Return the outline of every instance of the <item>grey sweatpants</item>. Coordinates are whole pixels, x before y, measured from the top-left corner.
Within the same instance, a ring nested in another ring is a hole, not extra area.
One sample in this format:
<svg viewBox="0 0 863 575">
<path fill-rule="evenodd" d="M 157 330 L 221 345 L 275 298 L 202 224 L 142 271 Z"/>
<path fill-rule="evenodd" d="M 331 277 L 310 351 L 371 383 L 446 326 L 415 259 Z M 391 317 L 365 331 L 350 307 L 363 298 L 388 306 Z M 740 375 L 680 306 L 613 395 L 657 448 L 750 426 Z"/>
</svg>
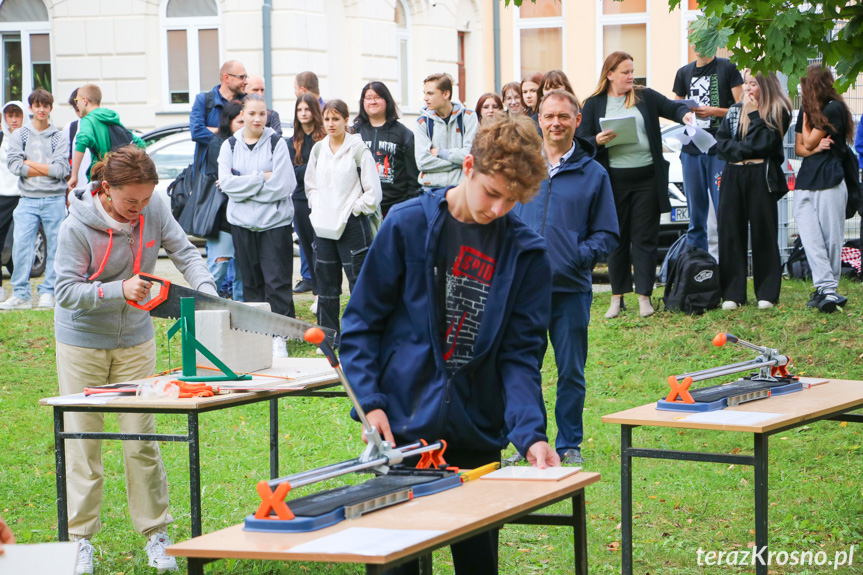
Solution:
<svg viewBox="0 0 863 575">
<path fill-rule="evenodd" d="M 794 190 L 793 213 L 808 262 L 812 272 L 814 286 L 818 289 L 837 289 L 841 271 L 841 251 L 844 241 L 845 209 L 847 198 L 847 189 L 844 180 L 834 187 L 822 190 Z"/>
</svg>

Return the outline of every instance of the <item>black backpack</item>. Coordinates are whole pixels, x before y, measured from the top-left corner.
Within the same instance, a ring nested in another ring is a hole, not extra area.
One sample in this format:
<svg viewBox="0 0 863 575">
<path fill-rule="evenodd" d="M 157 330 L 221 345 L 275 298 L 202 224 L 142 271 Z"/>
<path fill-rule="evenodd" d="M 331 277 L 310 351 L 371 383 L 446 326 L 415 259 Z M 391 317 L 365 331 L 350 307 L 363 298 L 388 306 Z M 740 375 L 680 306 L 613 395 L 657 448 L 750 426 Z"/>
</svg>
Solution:
<svg viewBox="0 0 863 575">
<path fill-rule="evenodd" d="M 167 193 L 170 198 L 170 206 L 173 217 L 178 221 L 191 195 L 192 183 L 193 164 L 189 164 L 168 186 Z"/>
<path fill-rule="evenodd" d="M 120 124 L 107 124 L 110 146 L 110 151 L 115 151 L 118 149 L 133 143 L 134 139 L 132 132 Z"/>
<path fill-rule="evenodd" d="M 811 269 L 808 263 L 801 239 L 797 237 L 792 247 L 792 250 L 785 264 L 786 270 L 790 279 L 806 280 L 812 277 Z"/>
<path fill-rule="evenodd" d="M 721 291 L 719 279 L 719 269 L 716 261 L 707 251 L 688 246 L 679 252 L 676 258 L 669 264 L 668 280 L 665 286 L 663 301 L 666 310 L 698 315 L 707 310 L 718 308 L 721 300 Z"/>
</svg>

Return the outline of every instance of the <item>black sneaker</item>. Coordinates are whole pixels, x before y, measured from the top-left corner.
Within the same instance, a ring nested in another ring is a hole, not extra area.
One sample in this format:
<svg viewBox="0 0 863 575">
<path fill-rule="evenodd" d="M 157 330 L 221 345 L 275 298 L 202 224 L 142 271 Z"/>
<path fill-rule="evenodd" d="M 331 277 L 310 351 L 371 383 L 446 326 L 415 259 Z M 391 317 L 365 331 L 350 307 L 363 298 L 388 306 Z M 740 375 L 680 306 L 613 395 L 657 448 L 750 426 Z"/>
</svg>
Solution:
<svg viewBox="0 0 863 575">
<path fill-rule="evenodd" d="M 817 306 L 819 310 L 824 313 L 834 313 L 839 305 L 839 298 L 836 293 L 831 291 L 832 292 L 821 292 L 821 300 Z"/>
<path fill-rule="evenodd" d="M 823 296 L 820 291 L 817 289 L 810 294 L 810 300 L 807 302 L 806 306 L 810 308 L 818 308 L 820 303 L 823 298 Z"/>
<path fill-rule="evenodd" d="M 295 285 L 292 291 L 296 294 L 306 293 L 311 292 L 313 288 L 310 280 L 302 279 Z"/>
</svg>

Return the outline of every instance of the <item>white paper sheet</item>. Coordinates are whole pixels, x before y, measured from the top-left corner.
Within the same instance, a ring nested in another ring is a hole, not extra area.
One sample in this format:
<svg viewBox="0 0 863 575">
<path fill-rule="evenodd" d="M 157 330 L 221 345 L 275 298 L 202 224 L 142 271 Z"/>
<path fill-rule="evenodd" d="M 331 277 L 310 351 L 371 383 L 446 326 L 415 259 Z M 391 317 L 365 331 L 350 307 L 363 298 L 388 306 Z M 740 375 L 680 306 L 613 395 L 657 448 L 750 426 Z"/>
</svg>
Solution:
<svg viewBox="0 0 863 575">
<path fill-rule="evenodd" d="M 55 575 L 74 575 L 77 558 L 77 542 L 64 542 L 62 543 L 23 544 L 4 545 L 4 552 L 0 557 L 0 575 L 10 575 L 48 574 Z"/>
<path fill-rule="evenodd" d="M 372 556 L 385 555 L 405 549 L 421 542 L 441 535 L 444 531 L 428 530 L 406 530 L 371 528 L 356 528 L 352 527 L 334 534 L 319 538 L 291 548 L 290 552 L 305 553 L 332 554 L 352 554 Z"/>
<path fill-rule="evenodd" d="M 700 423 L 730 425 L 754 425 L 783 416 L 785 414 L 762 412 L 731 411 L 725 409 L 709 412 L 699 413 L 687 416 L 683 420 L 694 423 Z"/>
<path fill-rule="evenodd" d="M 600 118 L 600 124 L 602 131 L 611 130 L 615 132 L 616 137 L 604 145 L 606 148 L 618 145 L 637 143 L 638 139 L 635 116 L 626 116 L 615 118 Z"/>
<path fill-rule="evenodd" d="M 47 405 L 104 405 L 115 399 L 124 397 L 127 398 L 134 397 L 134 395 L 115 393 L 102 393 L 89 396 L 85 396 L 84 393 L 75 394 L 52 398 L 47 399 Z"/>
<path fill-rule="evenodd" d="M 712 146 L 716 143 L 716 139 L 710 133 L 698 126 L 687 125 L 682 132 L 676 134 L 676 138 L 684 145 L 692 143 L 697 147 L 702 154 L 706 154 Z"/>
<path fill-rule="evenodd" d="M 491 473 L 481 476 L 482 480 L 526 480 L 557 481 L 581 471 L 582 467 L 548 467 L 545 469 L 540 469 L 536 467 L 520 465 L 514 466 L 503 467 Z"/>
</svg>

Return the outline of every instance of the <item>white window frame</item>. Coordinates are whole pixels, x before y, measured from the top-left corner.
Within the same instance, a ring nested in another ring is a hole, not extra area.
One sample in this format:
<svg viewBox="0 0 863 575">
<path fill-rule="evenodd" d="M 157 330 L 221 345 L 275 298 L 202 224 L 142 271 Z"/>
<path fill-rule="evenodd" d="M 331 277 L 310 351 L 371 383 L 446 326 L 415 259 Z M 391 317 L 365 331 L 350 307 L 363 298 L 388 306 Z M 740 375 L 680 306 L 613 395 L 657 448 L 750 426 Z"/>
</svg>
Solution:
<svg viewBox="0 0 863 575">
<path fill-rule="evenodd" d="M 51 82 L 52 88 L 56 88 L 55 61 L 50 11 L 49 12 L 48 20 L 35 22 L 14 22 L 0 23 L 0 34 L 13 33 L 19 33 L 21 41 L 22 61 L 22 101 L 26 101 L 27 97 L 33 90 L 32 66 L 30 44 L 30 34 L 49 34 L 50 61 L 51 67 Z M 5 93 L 5 72 L 0 78 L 0 95 Z M 0 42 L 0 63 L 5 57 L 5 53 Z"/>
<path fill-rule="evenodd" d="M 565 25 L 565 20 L 567 7 L 565 2 L 561 2 L 561 16 L 557 17 L 539 18 L 521 18 L 518 6 L 514 11 L 513 22 L 513 33 L 514 37 L 513 48 L 513 75 L 516 81 L 522 81 L 521 60 L 521 40 L 520 31 L 531 29 L 561 28 L 562 45 L 561 46 L 562 52 L 561 56 L 562 70 L 567 70 L 567 37 Z M 546 71 L 536 70 L 543 73 Z"/>
<path fill-rule="evenodd" d="M 218 12 L 217 16 L 172 18 L 167 18 L 167 8 L 170 0 L 162 0 L 160 11 L 160 38 L 162 49 L 161 62 L 163 110 L 169 112 L 191 112 L 195 97 L 200 92 L 211 89 L 213 86 L 200 86 L 199 43 L 198 45 L 199 30 L 216 29 L 218 33 L 219 43 L 219 62 L 222 63 L 223 43 L 223 34 L 221 28 L 221 13 L 220 2 L 215 1 Z M 169 83 L 168 31 L 181 30 L 186 31 L 190 100 L 188 104 L 172 104 Z"/>
<path fill-rule="evenodd" d="M 414 109 L 411 103 L 411 89 L 413 76 L 411 63 L 412 57 L 411 26 L 411 15 L 407 3 L 403 0 L 395 0 L 400 5 L 405 16 L 405 29 L 396 28 L 396 48 L 397 70 L 397 77 L 399 81 L 399 105 L 402 111 L 410 113 Z M 401 42 L 406 40 L 407 75 L 406 79 L 401 77 L 402 68 L 401 51 Z M 407 101 L 400 101 L 402 96 L 403 88 L 402 82 L 405 82 L 407 86 Z"/>
<path fill-rule="evenodd" d="M 641 24 L 645 25 L 646 35 L 646 52 L 645 56 L 646 76 L 646 85 L 650 87 L 652 78 L 651 51 L 651 31 L 650 20 L 651 0 L 646 0 L 645 12 L 641 13 L 606 15 L 602 13 L 602 2 L 598 2 L 598 12 L 596 34 L 597 41 L 596 48 L 596 69 L 601 73 L 602 68 L 605 60 L 604 47 L 604 27 L 608 25 L 622 25 Z"/>
</svg>

